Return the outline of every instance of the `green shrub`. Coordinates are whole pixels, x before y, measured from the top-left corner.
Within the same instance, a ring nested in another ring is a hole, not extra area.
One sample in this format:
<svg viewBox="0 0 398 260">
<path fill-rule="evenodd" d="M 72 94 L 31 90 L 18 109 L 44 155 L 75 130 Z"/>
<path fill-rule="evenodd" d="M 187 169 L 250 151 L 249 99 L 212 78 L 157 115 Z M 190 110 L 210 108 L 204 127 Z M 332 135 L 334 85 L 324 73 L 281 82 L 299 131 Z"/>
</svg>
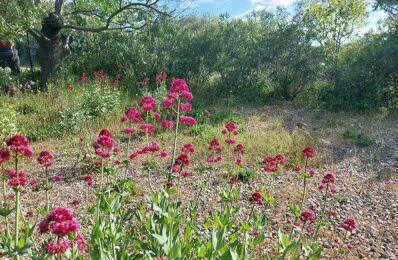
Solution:
<svg viewBox="0 0 398 260">
<path fill-rule="evenodd" d="M 13 108 L 9 104 L 5 103 L 0 105 L 0 143 L 7 137 L 20 131 L 20 129 L 17 123 L 17 114 Z"/>
<path fill-rule="evenodd" d="M 351 129 L 347 129 L 343 134 L 344 137 L 353 141 L 357 144 L 364 146 L 369 146 L 375 143 L 375 141 L 362 132 L 354 128 L 349 128 Z"/>
</svg>

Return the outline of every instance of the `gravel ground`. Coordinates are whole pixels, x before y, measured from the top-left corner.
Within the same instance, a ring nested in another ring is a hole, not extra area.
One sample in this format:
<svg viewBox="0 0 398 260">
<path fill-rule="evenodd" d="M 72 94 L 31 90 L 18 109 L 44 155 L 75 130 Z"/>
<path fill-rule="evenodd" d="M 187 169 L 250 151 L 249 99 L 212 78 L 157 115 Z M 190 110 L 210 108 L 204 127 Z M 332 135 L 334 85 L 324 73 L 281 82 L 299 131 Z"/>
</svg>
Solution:
<svg viewBox="0 0 398 260">
<path fill-rule="evenodd" d="M 333 171 L 337 178 L 337 193 L 334 207 L 339 213 L 337 219 L 331 219 L 330 224 L 323 232 L 322 244 L 326 247 L 322 258 L 337 259 L 398 259 L 398 123 L 396 119 L 350 114 L 336 114 L 278 105 L 265 107 L 260 109 L 238 109 L 250 123 L 251 117 L 260 117 L 263 122 L 275 117 L 282 117 L 285 129 L 301 128 L 310 133 L 324 157 L 325 162 L 316 177 L 309 184 L 310 190 L 308 196 L 309 202 L 319 204 L 321 197 L 317 187 L 323 172 L 327 169 Z M 269 217 L 269 224 L 265 231 L 266 241 L 256 254 L 258 259 L 264 259 L 266 255 L 273 257 L 279 228 L 287 229 L 287 206 L 289 202 L 298 201 L 301 193 L 301 180 L 291 171 L 287 171 L 275 179 L 263 173 L 255 177 L 248 182 L 239 184 L 242 196 L 236 205 L 243 207 L 240 218 L 243 218 L 249 210 L 248 197 L 258 185 L 263 184 L 273 193 L 279 203 L 273 207 L 263 208 Z M 56 153 L 57 161 L 50 174 L 60 174 L 64 178 L 52 192 L 53 205 L 69 205 L 75 198 L 81 203 L 74 207 L 77 214 L 84 218 L 88 201 L 93 201 L 94 197 L 81 178 L 87 171 L 72 167 L 76 162 L 66 152 L 61 150 Z M 212 208 L 219 206 L 218 190 L 224 181 L 219 170 L 200 174 L 194 170 L 192 176 L 182 180 L 181 196 L 186 202 L 192 199 L 200 200 L 200 217 L 205 217 Z M 344 239 L 339 223 L 345 216 L 354 216 L 358 223 L 358 230 L 346 239 L 354 244 L 354 251 L 340 253 L 333 241 L 336 236 Z M 356 127 L 375 140 L 375 144 L 368 147 L 359 146 L 353 142 L 342 138 L 342 131 L 350 127 Z M 145 175 L 138 170 L 138 165 L 132 165 L 129 171 L 132 178 L 136 181 L 140 191 L 135 201 L 143 200 L 142 194 L 149 194 Z M 29 200 L 23 199 L 24 209 L 37 209 L 44 206 L 44 192 L 40 191 L 31 193 Z M 166 178 L 158 174 L 152 177 L 155 187 L 163 187 Z M 208 188 L 199 195 L 198 182 L 207 181 Z M 41 147 L 45 147 L 47 143 L 37 143 L 32 145 L 36 151 Z M 58 140 L 51 144 L 56 150 Z M 41 175 L 36 171 L 33 175 Z M 31 165 L 25 165 L 28 170 Z"/>
</svg>

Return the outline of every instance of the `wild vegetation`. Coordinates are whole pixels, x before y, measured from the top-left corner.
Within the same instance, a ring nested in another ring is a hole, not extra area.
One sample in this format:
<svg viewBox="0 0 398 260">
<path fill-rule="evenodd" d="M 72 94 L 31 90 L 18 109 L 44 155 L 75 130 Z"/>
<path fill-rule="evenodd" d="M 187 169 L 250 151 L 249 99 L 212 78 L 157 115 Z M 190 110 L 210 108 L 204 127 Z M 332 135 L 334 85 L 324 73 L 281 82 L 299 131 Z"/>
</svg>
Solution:
<svg viewBox="0 0 398 260">
<path fill-rule="evenodd" d="M 359 34 L 364 27 L 370 6 L 363 0 L 301 1 L 292 12 L 281 8 L 273 12 L 254 12 L 244 19 L 232 19 L 227 15 L 177 15 L 172 2 L 167 6 L 161 1 L 13 1 L 0 0 L 0 40 L 15 43 L 21 57 L 22 70 L 19 75 L 7 68 L 0 68 L 0 171 L 2 179 L 0 218 L 0 255 L 7 259 L 317 259 L 393 258 L 397 253 L 398 177 L 397 164 L 398 58 L 397 2 L 380 0 L 371 7 L 389 15 L 379 29 Z"/>
</svg>

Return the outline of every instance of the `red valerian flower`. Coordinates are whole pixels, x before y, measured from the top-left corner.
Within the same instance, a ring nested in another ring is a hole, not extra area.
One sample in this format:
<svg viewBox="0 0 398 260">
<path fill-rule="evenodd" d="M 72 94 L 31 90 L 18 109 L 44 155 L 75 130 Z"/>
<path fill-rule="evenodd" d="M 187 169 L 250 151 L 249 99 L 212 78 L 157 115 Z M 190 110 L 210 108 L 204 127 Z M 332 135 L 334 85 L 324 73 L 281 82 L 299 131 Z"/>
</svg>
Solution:
<svg viewBox="0 0 398 260">
<path fill-rule="evenodd" d="M 125 134 L 130 135 L 134 134 L 136 130 L 134 127 L 126 127 L 128 128 L 124 128 L 124 130 L 123 130 Z"/>
<path fill-rule="evenodd" d="M 229 183 L 232 185 L 235 185 L 238 181 L 238 177 L 236 175 L 232 175 L 234 176 L 231 176 Z"/>
<path fill-rule="evenodd" d="M 48 241 L 46 248 L 47 253 L 51 255 L 60 255 L 66 253 L 67 250 L 71 248 L 72 248 L 72 244 L 68 239 L 60 238 L 56 241 L 56 242 L 52 240 Z"/>
<path fill-rule="evenodd" d="M 280 164 L 284 164 L 285 162 L 285 158 L 283 154 L 277 154 L 275 157 L 275 158 L 278 162 Z"/>
<path fill-rule="evenodd" d="M 220 152 L 222 148 L 221 149 L 221 144 L 219 140 L 217 139 L 212 139 L 208 148 L 208 149 L 212 151 L 216 151 Z"/>
<path fill-rule="evenodd" d="M 103 128 L 103 130 L 102 128 L 99 134 L 99 136 L 104 136 L 111 137 L 113 136 L 112 132 L 108 129 L 107 128 Z"/>
<path fill-rule="evenodd" d="M 43 150 L 39 155 L 37 159 L 38 163 L 45 167 L 50 167 L 52 164 L 53 155 L 48 151 L 47 150 Z"/>
<path fill-rule="evenodd" d="M 234 152 L 237 152 L 241 154 L 244 154 L 244 146 L 241 144 L 237 144 L 235 148 L 234 147 Z"/>
<path fill-rule="evenodd" d="M 357 230 L 357 224 L 355 219 L 351 217 L 347 217 L 349 218 L 346 218 L 343 222 L 341 226 L 348 232 L 351 232 L 355 230 L 356 228 Z"/>
<path fill-rule="evenodd" d="M 235 163 L 236 165 L 240 166 L 242 162 L 242 160 L 240 156 L 238 156 L 237 158 L 236 156 Z"/>
<path fill-rule="evenodd" d="M 73 87 L 71 83 L 69 81 L 66 85 L 66 87 L 68 91 L 72 91 L 73 89 Z"/>
<path fill-rule="evenodd" d="M 136 151 L 131 154 L 130 154 L 129 158 L 132 159 L 136 158 L 139 155 L 145 154 L 151 152 L 155 152 L 159 151 L 159 147 L 156 142 L 152 142 L 152 143 Z"/>
<path fill-rule="evenodd" d="M 36 185 L 38 181 L 36 180 L 38 179 L 32 178 L 29 180 L 29 184 L 32 186 Z"/>
<path fill-rule="evenodd" d="M 175 99 L 173 98 L 169 98 L 165 99 L 162 103 L 162 107 L 164 108 L 167 108 L 173 106 L 175 102 Z"/>
<path fill-rule="evenodd" d="M 236 142 L 235 139 L 231 138 L 226 138 L 225 142 L 228 144 L 232 144 Z"/>
<path fill-rule="evenodd" d="M 175 163 L 177 165 L 181 165 L 181 166 L 183 165 L 188 166 L 190 163 L 190 159 L 189 155 L 185 153 L 182 153 L 176 158 Z"/>
<path fill-rule="evenodd" d="M 144 96 L 141 100 L 139 104 L 139 105 L 144 111 L 148 112 L 153 110 L 156 106 L 157 105 L 153 97 L 149 96 Z"/>
<path fill-rule="evenodd" d="M 144 123 L 140 125 L 140 128 L 143 134 L 144 133 L 153 134 L 155 130 L 155 127 L 151 124 Z"/>
<path fill-rule="evenodd" d="M 315 153 L 315 151 L 314 147 L 310 146 L 306 147 L 302 150 L 302 155 L 305 157 L 310 158 L 314 157 Z"/>
<path fill-rule="evenodd" d="M 164 151 L 160 151 L 159 154 L 160 157 L 167 157 L 168 156 L 168 152 L 163 150 Z"/>
<path fill-rule="evenodd" d="M 330 210 L 329 214 L 332 218 L 333 217 L 337 216 L 337 211 L 333 209 L 331 210 Z"/>
<path fill-rule="evenodd" d="M 216 155 L 212 155 L 210 156 L 205 160 L 209 163 L 214 163 L 218 162 L 222 160 L 222 155 L 220 154 Z"/>
<path fill-rule="evenodd" d="M 87 83 L 88 82 L 88 78 L 86 73 L 84 72 L 83 72 L 81 77 L 81 81 L 84 83 Z"/>
<path fill-rule="evenodd" d="M 166 183 L 166 187 L 168 188 L 172 188 L 174 186 L 173 182 L 169 181 Z"/>
<path fill-rule="evenodd" d="M 348 250 L 353 250 L 354 246 L 353 247 L 352 243 L 349 243 L 346 245 Z"/>
<path fill-rule="evenodd" d="M 31 157 L 32 155 L 32 150 L 29 145 L 29 141 L 24 135 L 20 134 L 16 134 L 10 137 L 5 140 L 6 144 L 12 152 L 19 153 L 27 157 Z"/>
<path fill-rule="evenodd" d="M 253 203 L 257 203 L 259 205 L 263 205 L 263 198 L 260 192 L 259 191 L 255 191 L 257 192 L 252 193 L 250 200 Z"/>
<path fill-rule="evenodd" d="M 60 175 L 56 175 L 55 177 L 54 175 L 54 180 L 55 182 L 59 182 L 62 181 L 62 177 Z"/>
<path fill-rule="evenodd" d="M 170 121 L 172 120 L 168 121 L 165 120 L 161 122 L 161 126 L 167 129 L 172 129 L 174 126 L 174 121 Z"/>
<path fill-rule="evenodd" d="M 158 112 L 154 112 L 154 115 L 153 113 L 155 120 L 159 120 L 161 118 L 161 114 Z"/>
<path fill-rule="evenodd" d="M 326 172 L 324 176 L 323 175 L 323 179 L 322 182 L 326 184 L 333 184 L 335 182 L 335 178 L 334 174 L 330 172 Z"/>
<path fill-rule="evenodd" d="M 190 174 L 189 173 L 187 170 L 182 170 L 180 174 L 181 174 L 182 177 L 186 177 Z"/>
<path fill-rule="evenodd" d="M 186 143 L 188 144 L 184 144 L 182 147 L 182 151 L 185 152 L 189 152 L 193 153 L 195 152 L 195 148 L 193 144 L 191 143 Z"/>
<path fill-rule="evenodd" d="M 237 127 L 235 123 L 233 122 L 228 122 L 225 126 L 225 128 L 230 132 L 234 132 L 232 131 L 236 130 Z"/>
<path fill-rule="evenodd" d="M 294 167 L 294 171 L 299 172 L 301 171 L 301 166 L 298 165 Z"/>
<path fill-rule="evenodd" d="M 131 121 L 135 123 L 139 123 L 141 120 L 141 114 L 135 107 L 132 107 L 128 108 L 125 112 L 125 116 Z"/>
<path fill-rule="evenodd" d="M 11 200 L 15 199 L 15 196 L 17 196 L 13 193 L 9 193 L 7 196 L 7 198 Z"/>
<path fill-rule="evenodd" d="M 207 117 L 209 117 L 210 113 L 206 110 L 204 112 L 204 116 Z"/>
<path fill-rule="evenodd" d="M 87 185 L 91 186 L 93 183 L 93 176 L 91 175 L 87 175 L 84 177 L 84 181 L 88 184 Z"/>
<path fill-rule="evenodd" d="M 167 74 L 164 72 L 160 72 L 160 73 L 156 75 L 156 80 L 159 85 L 163 80 L 165 80 L 167 78 Z"/>
<path fill-rule="evenodd" d="M 12 171 L 7 172 L 9 173 L 9 178 L 8 183 L 11 187 L 16 188 L 20 186 L 24 187 L 25 186 L 27 181 L 26 178 L 25 172 L 21 170 L 22 171 L 19 171 L 17 175 L 13 174 L 14 172 L 15 174 L 15 169 L 12 173 Z"/>
<path fill-rule="evenodd" d="M 314 169 L 310 169 L 309 171 L 309 175 L 312 177 L 315 175 L 316 171 Z"/>
<path fill-rule="evenodd" d="M 180 109 L 184 111 L 191 111 L 192 109 L 192 105 L 189 103 L 180 103 Z"/>
<path fill-rule="evenodd" d="M 300 220 L 304 222 L 311 221 L 311 222 L 315 220 L 315 216 L 310 212 L 308 211 L 304 211 L 302 212 L 301 212 L 300 216 Z"/>
<path fill-rule="evenodd" d="M 86 245 L 87 243 L 85 238 L 82 234 L 78 234 L 75 239 L 75 241 L 78 247 L 80 253 L 88 253 L 88 249 Z"/>
<path fill-rule="evenodd" d="M 222 135 L 226 135 L 227 134 L 227 130 L 225 129 L 224 129 L 221 131 Z"/>
<path fill-rule="evenodd" d="M 26 216 L 29 218 L 33 218 L 34 215 L 33 211 L 27 211 Z"/>
<path fill-rule="evenodd" d="M 5 147 L 4 147 L 0 149 L 0 165 L 6 162 L 11 160 L 11 158 L 10 151 Z"/>
<path fill-rule="evenodd" d="M 326 184 L 322 183 L 318 185 L 318 189 L 320 190 L 324 190 L 325 189 L 325 185 Z"/>
<path fill-rule="evenodd" d="M 196 120 L 193 117 L 189 116 L 181 115 L 180 118 L 181 121 L 187 124 L 194 125 L 196 124 Z"/>
<path fill-rule="evenodd" d="M 330 191 L 333 195 L 334 194 L 337 192 L 336 187 L 335 189 L 334 187 L 330 189 Z"/>
</svg>

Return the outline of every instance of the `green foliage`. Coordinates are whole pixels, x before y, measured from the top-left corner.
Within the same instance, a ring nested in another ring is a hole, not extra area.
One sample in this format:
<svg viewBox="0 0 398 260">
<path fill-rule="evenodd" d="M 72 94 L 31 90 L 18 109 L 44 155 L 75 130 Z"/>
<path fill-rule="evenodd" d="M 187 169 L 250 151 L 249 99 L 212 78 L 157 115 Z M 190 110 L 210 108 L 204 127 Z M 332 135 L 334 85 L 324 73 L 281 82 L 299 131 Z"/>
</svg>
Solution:
<svg viewBox="0 0 398 260">
<path fill-rule="evenodd" d="M 86 88 L 82 95 L 76 95 L 76 98 L 73 103 L 69 106 L 60 111 L 60 123 L 61 128 L 69 130 L 76 132 L 82 127 L 84 123 L 93 118 L 108 113 L 112 112 L 119 107 L 121 101 L 121 95 L 118 91 L 111 89 L 90 88 Z"/>
<path fill-rule="evenodd" d="M 17 114 L 10 104 L 7 103 L 2 101 L 2 102 L 0 106 L 0 116 L 1 114 L 0 121 L 0 144 L 4 139 L 12 134 L 18 133 L 20 130 L 16 120 L 17 116 Z"/>
<path fill-rule="evenodd" d="M 375 143 L 375 141 L 362 132 L 361 132 L 355 128 L 349 128 L 351 129 L 347 129 L 343 134 L 344 137 L 353 141 L 357 144 L 364 146 L 369 146 Z"/>
</svg>

